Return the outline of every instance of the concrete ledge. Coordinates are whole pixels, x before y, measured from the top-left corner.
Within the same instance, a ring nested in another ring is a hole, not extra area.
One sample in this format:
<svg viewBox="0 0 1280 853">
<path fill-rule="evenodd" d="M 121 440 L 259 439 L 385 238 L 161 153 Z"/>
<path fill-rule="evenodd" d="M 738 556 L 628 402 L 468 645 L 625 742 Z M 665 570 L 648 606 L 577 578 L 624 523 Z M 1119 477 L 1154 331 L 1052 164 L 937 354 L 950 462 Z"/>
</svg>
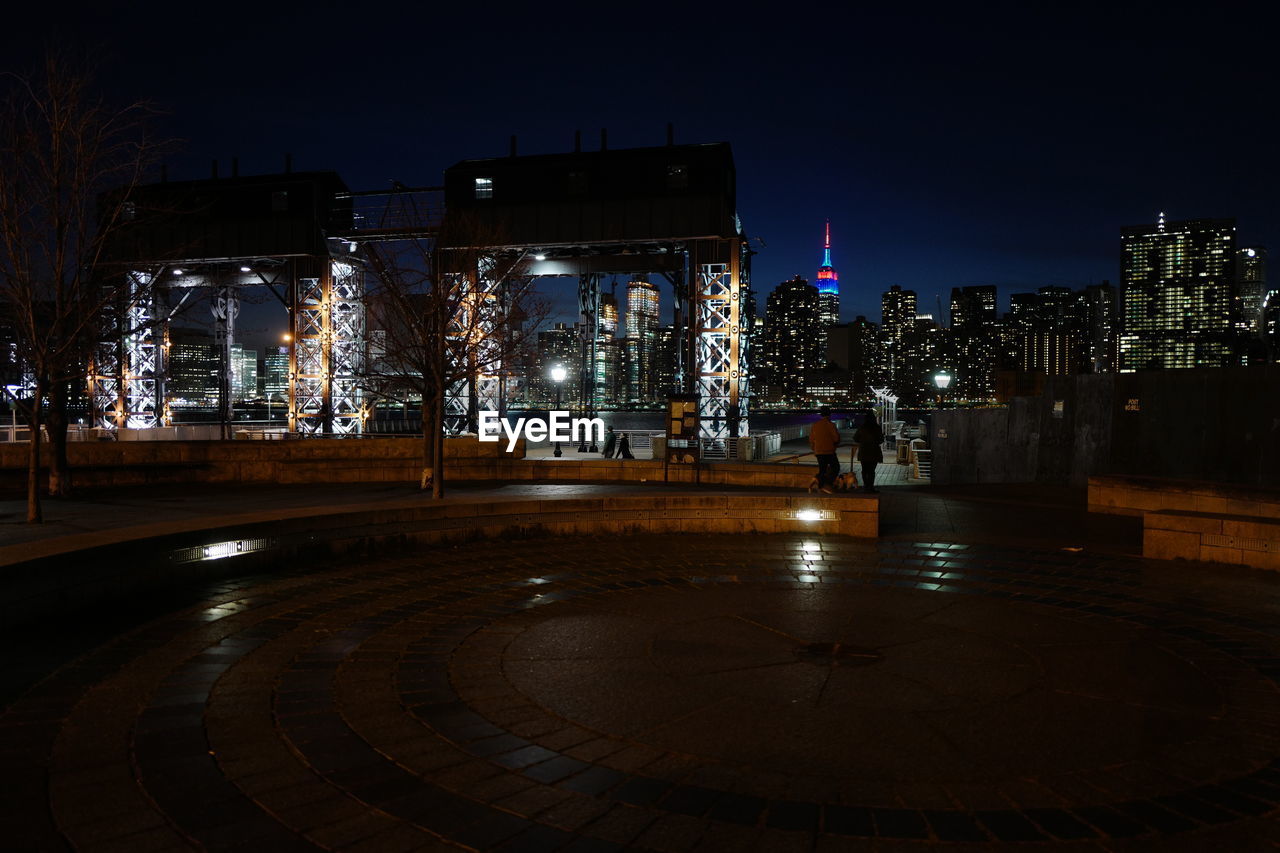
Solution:
<svg viewBox="0 0 1280 853">
<path fill-rule="evenodd" d="M 878 537 L 878 498 L 873 495 L 682 493 L 638 493 L 621 495 L 509 498 L 497 501 L 481 498 L 453 498 L 438 502 L 420 498 L 324 508 L 309 507 L 129 527 L 0 547 L 0 616 L 9 624 L 20 624 L 121 596 L 223 576 L 350 554 L 363 557 L 420 546 L 479 539 L 553 535 L 622 535 L 630 533 L 792 533 Z"/>
<path fill-rule="evenodd" d="M 1088 480 L 1088 511 L 1112 514 L 1136 515 L 1159 510 L 1176 510 L 1280 519 L 1280 490 L 1188 480 L 1127 476 L 1094 476 Z"/>
<path fill-rule="evenodd" d="M 1280 570 L 1280 519 L 1275 519 L 1180 510 L 1155 510 L 1144 514 L 1143 556 L 1160 559 L 1182 559 L 1219 562 L 1265 569 Z"/>
</svg>

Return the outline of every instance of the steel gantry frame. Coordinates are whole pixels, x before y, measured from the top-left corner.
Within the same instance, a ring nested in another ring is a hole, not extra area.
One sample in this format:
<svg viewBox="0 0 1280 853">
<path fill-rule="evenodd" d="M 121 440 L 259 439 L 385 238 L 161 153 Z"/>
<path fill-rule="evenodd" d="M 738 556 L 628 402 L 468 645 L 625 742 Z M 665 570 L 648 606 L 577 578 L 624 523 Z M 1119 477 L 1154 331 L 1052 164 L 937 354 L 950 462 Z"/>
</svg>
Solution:
<svg viewBox="0 0 1280 853">
<path fill-rule="evenodd" d="M 691 330 L 696 376 L 692 376 L 698 397 L 702 441 L 719 443 L 748 434 L 748 336 L 743 333 L 744 301 L 748 292 L 747 275 L 749 255 L 741 240 L 707 240 L 696 243 L 693 249 L 694 280 L 689 299 L 696 308 L 696 323 Z"/>
<path fill-rule="evenodd" d="M 170 321 L 176 311 L 163 312 L 163 294 L 166 289 L 209 290 L 214 321 L 215 345 L 220 353 L 219 405 L 222 423 L 230 423 L 232 366 L 231 354 L 241 288 L 267 286 L 284 304 L 290 315 L 289 428 L 303 435 L 350 435 L 362 432 L 369 413 L 363 403 L 361 382 L 365 356 L 365 269 L 355 258 L 294 257 L 195 259 L 126 272 L 125 304 L 112 306 L 107 317 L 108 332 L 99 343 L 89 375 L 94 425 L 103 429 L 150 428 L 171 424 L 166 395 Z M 289 291 L 286 299 L 275 290 L 282 285 Z"/>
</svg>

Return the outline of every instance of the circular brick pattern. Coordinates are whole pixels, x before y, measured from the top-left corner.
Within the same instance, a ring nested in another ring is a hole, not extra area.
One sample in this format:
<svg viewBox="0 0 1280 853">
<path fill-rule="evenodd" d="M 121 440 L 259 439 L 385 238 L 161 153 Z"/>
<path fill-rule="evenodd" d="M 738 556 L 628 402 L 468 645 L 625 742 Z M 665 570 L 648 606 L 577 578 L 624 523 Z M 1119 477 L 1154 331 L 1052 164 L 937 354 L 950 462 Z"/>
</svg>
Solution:
<svg viewBox="0 0 1280 853">
<path fill-rule="evenodd" d="M 339 849 L 680 850 L 837 849 L 869 838 L 882 844 L 1052 841 L 1091 846 L 1187 844 L 1251 850 L 1274 842 L 1280 777 L 1280 639 L 1264 598 L 1216 592 L 1207 602 L 1194 582 L 1152 577 L 1140 561 L 941 543 L 868 543 L 840 538 L 647 536 L 484 544 L 430 551 L 416 557 L 224 583 L 202 606 L 151 622 L 65 667 L 6 709 L 0 727 L 12 795 L 4 805 L 19 841 L 32 847 Z"/>
</svg>

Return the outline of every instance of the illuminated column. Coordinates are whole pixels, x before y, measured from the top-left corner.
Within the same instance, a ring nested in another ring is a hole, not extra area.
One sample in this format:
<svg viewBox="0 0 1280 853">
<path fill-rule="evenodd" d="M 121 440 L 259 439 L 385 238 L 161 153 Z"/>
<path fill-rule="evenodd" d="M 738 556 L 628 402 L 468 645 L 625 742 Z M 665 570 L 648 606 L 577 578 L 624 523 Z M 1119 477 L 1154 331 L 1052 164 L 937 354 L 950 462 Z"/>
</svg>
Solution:
<svg viewBox="0 0 1280 853">
<path fill-rule="evenodd" d="M 334 260 L 330 262 L 331 285 L 327 300 L 329 323 L 328 394 L 332 433 L 342 435 L 360 434 L 363 430 L 367 413 L 364 409 L 360 381 L 364 373 L 365 328 L 364 281 L 362 268 L 345 261 Z"/>
<path fill-rule="evenodd" d="M 344 435 L 362 433 L 367 414 L 364 410 L 360 382 L 364 368 L 365 322 L 363 269 L 349 262 L 323 259 L 320 277 L 304 276 L 295 279 L 290 350 L 290 430 L 305 435 L 337 434 Z"/>
<path fill-rule="evenodd" d="M 164 332 L 157 324 L 153 273 L 130 271 L 128 275 L 128 305 L 125 313 L 126 319 L 122 376 L 122 387 L 125 406 L 125 425 L 129 428 L 151 428 L 161 425 L 163 406 Z"/>
<path fill-rule="evenodd" d="M 322 277 L 297 277 L 294 282 L 293 309 L 291 319 L 289 415 L 290 431 L 305 435 L 323 434 L 328 413 L 327 353 L 328 317 L 325 308 L 325 279 L 329 274 L 327 269 Z"/>
<path fill-rule="evenodd" d="M 740 240 L 703 241 L 699 249 L 695 270 L 696 336 L 696 389 L 700 399 L 701 437 L 705 440 L 721 441 L 746 435 L 748 431 L 746 400 L 746 349 L 741 332 L 742 298 L 746 291 L 742 281 L 745 261 Z M 708 262 L 710 256 L 723 259 Z"/>
</svg>

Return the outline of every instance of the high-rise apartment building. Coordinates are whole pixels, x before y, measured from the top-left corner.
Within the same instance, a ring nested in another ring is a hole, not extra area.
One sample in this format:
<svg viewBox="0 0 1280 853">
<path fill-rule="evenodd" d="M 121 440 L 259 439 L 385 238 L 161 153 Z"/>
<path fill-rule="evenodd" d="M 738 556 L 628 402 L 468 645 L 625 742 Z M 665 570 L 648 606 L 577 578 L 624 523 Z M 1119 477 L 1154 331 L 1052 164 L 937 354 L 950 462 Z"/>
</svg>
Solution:
<svg viewBox="0 0 1280 853">
<path fill-rule="evenodd" d="M 917 294 L 910 290 L 903 290 L 900 285 L 895 285 L 882 294 L 882 331 L 885 338 L 896 346 L 900 346 L 904 338 L 914 330 L 917 313 Z"/>
<path fill-rule="evenodd" d="M 904 290 L 898 285 L 893 285 L 890 289 L 882 294 L 882 317 L 881 332 L 887 371 L 886 380 L 895 390 L 899 390 L 900 365 L 904 354 L 904 345 L 909 337 L 914 333 L 917 310 L 917 296 L 914 291 Z"/>
<path fill-rule="evenodd" d="M 628 401 L 645 403 L 655 401 L 654 361 L 660 304 L 658 287 L 642 278 L 628 282 L 626 321 L 628 358 Z"/>
<path fill-rule="evenodd" d="M 578 328 L 557 321 L 552 328 L 539 332 L 537 338 L 537 357 L 535 363 L 535 375 L 528 380 L 529 400 L 535 404 L 550 406 L 556 402 L 557 388 L 550 375 L 551 368 L 558 364 L 566 370 L 566 379 L 561 383 L 560 396 L 563 405 L 568 405 L 578 400 L 581 383 L 581 344 Z"/>
<path fill-rule="evenodd" d="M 819 291 L 802 277 L 797 276 L 780 284 L 767 298 L 763 345 L 761 349 L 762 379 L 768 387 L 767 396 L 777 400 L 798 401 L 803 398 L 805 374 L 825 366 L 825 349 L 822 339 L 816 334 L 819 323 Z"/>
<path fill-rule="evenodd" d="M 990 399 L 994 394 L 994 376 L 1000 353 L 1000 330 L 996 286 L 990 285 L 953 288 L 951 292 L 951 326 L 955 363 L 947 366 L 955 373 L 953 397 L 963 399 Z"/>
<path fill-rule="evenodd" d="M 1120 370 L 1124 373 L 1142 369 L 1226 366 L 1238 358 L 1233 325 L 1236 255 L 1236 224 L 1234 219 L 1207 219 L 1166 222 L 1163 213 L 1154 225 L 1121 228 L 1122 252 L 1120 286 L 1121 307 Z"/>
</svg>

